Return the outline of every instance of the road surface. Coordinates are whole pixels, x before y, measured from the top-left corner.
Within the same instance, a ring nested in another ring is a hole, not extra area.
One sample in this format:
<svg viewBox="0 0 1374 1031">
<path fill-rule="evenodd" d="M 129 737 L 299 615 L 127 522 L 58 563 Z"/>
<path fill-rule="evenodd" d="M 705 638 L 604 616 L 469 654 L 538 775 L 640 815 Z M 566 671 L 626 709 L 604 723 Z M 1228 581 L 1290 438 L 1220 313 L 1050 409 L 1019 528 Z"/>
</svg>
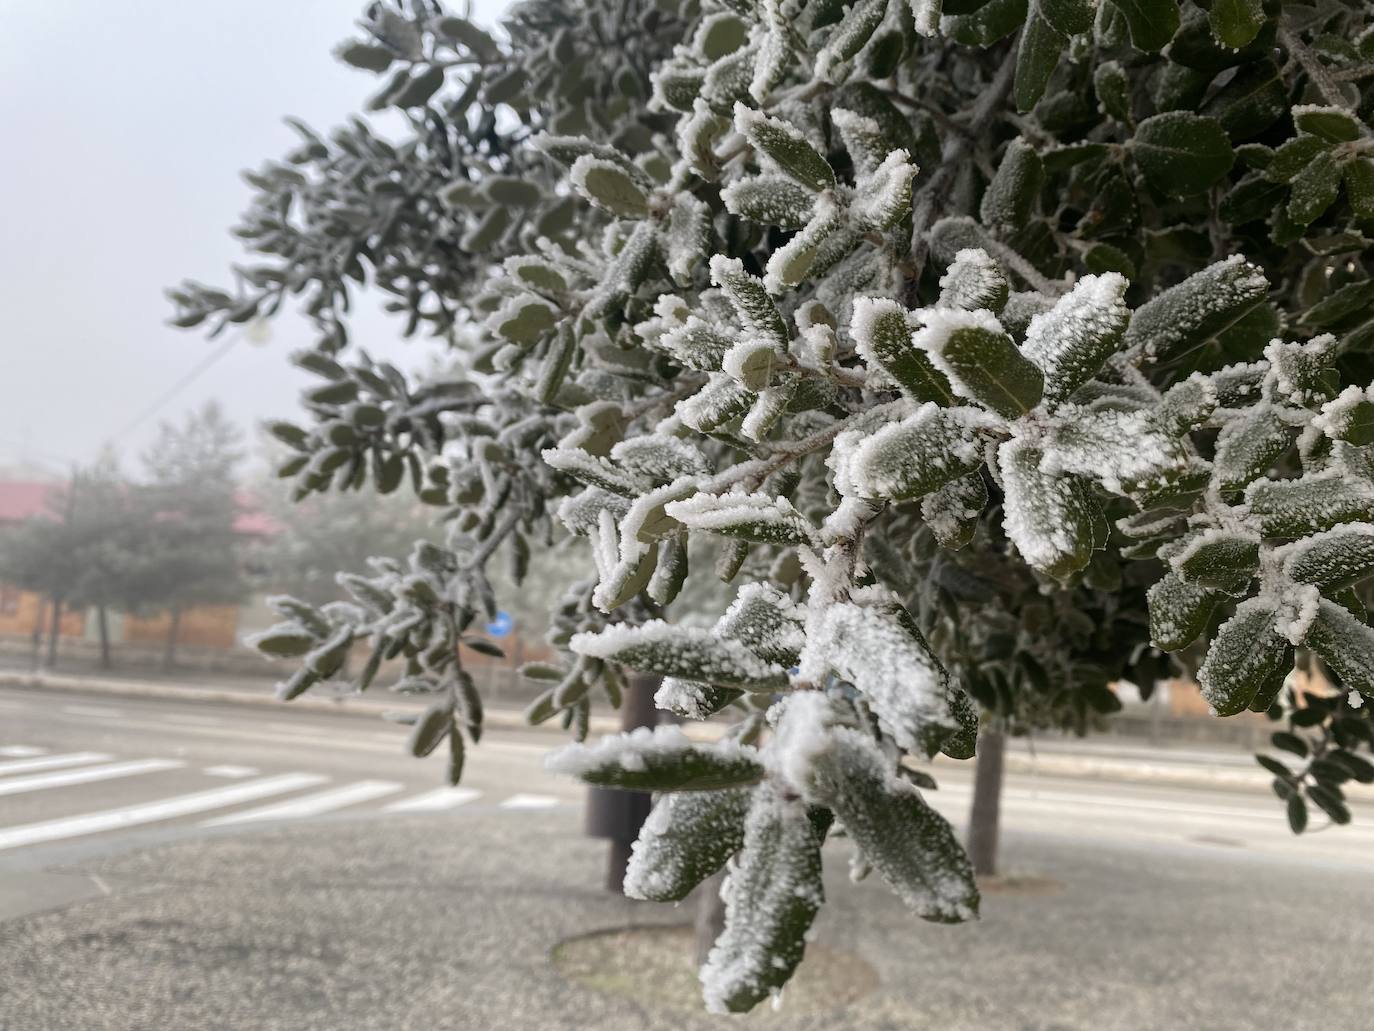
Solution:
<svg viewBox="0 0 1374 1031">
<path fill-rule="evenodd" d="M 406 729 L 362 714 L 303 712 L 284 704 L 276 708 L 6 688 L 0 690 L 0 864 L 17 855 L 39 858 L 56 846 L 79 846 L 84 854 L 169 836 L 231 833 L 273 822 L 427 814 L 439 820 L 462 807 L 489 807 L 529 815 L 582 801 L 580 785 L 545 773 L 541 757 L 563 739 L 544 731 L 490 730 L 470 753 L 462 787 L 443 788 L 443 754 L 418 761 L 404 752 Z M 1296 838 L 1288 832 L 1281 807 L 1265 788 L 1126 782 L 1065 775 L 1064 751 L 1059 750 L 1050 775 L 1032 770 L 1009 773 L 1003 799 L 1004 827 L 1013 831 L 1113 844 L 1136 842 L 1235 852 L 1283 862 L 1368 865 L 1374 855 L 1374 805 L 1355 800 L 1355 825 Z M 1156 759 L 1149 750 L 1096 741 L 1083 747 L 1085 772 L 1104 751 L 1178 769 L 1231 764 L 1249 770 L 1245 756 L 1184 751 Z M 927 797 L 952 820 L 961 823 L 968 809 L 971 782 L 969 765 L 941 762 L 935 768 L 941 787 Z"/>
</svg>

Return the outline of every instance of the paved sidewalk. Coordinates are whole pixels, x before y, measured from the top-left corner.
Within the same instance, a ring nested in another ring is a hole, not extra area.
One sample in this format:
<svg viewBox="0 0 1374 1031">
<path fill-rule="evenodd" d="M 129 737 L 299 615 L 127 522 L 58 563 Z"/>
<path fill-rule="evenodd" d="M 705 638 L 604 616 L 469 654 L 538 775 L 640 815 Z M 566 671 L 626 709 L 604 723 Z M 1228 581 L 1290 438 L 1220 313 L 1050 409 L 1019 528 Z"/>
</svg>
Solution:
<svg viewBox="0 0 1374 1031">
<path fill-rule="evenodd" d="M 44 864 L 110 892 L 61 909 L 0 924 L 0 1027 L 7 1031 L 179 1029 L 322 1031 L 449 1029 L 456 1031 L 688 1031 L 741 1026 L 685 1006 L 667 1009 L 570 983 L 555 969 L 550 952 L 563 939 L 597 929 L 688 922 L 691 909 L 632 903 L 598 892 L 602 848 L 580 836 L 575 814 L 528 816 L 471 811 L 437 822 L 342 823 L 165 844 L 98 861 L 51 853 Z M 1358 1031 L 1369 1027 L 1368 955 L 1374 947 L 1374 886 L 1365 870 L 1266 862 L 1207 848 L 1092 850 L 1074 842 L 1010 837 L 1004 847 L 1005 866 L 1057 880 L 1056 891 L 987 894 L 979 923 L 946 928 L 913 920 L 876 879 L 853 885 L 846 879 L 846 841 L 826 845 L 828 904 L 818 925 L 813 953 L 834 950 L 872 968 L 868 991 L 845 1007 L 762 1011 L 756 1023 L 783 1031 L 1140 1031 L 1145 1028 L 1220 1031 Z"/>
</svg>

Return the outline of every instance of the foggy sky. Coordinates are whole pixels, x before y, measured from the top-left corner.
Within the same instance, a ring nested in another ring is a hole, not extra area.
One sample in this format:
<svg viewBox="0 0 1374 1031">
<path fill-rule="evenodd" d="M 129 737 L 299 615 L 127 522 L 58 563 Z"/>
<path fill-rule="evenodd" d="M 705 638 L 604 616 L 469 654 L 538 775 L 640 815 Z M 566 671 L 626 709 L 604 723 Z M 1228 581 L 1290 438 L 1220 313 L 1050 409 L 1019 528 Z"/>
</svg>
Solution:
<svg viewBox="0 0 1374 1031">
<path fill-rule="evenodd" d="M 285 363 L 285 352 L 311 342 L 308 324 L 293 314 L 275 318 L 266 345 L 244 341 L 142 426 L 119 433 L 225 337 L 209 343 L 200 331 L 180 331 L 164 324 L 171 310 L 161 290 L 188 277 L 219 285 L 229 284 L 228 267 L 243 254 L 228 231 L 250 195 L 238 172 L 284 154 L 299 138 L 280 119 L 290 113 L 325 131 L 360 109 L 380 80 L 335 61 L 330 49 L 352 31 L 363 0 L 58 0 L 24 3 L 8 0 L 0 40 L 0 417 L 0 468 L 27 458 L 55 472 L 90 459 L 111 442 L 130 472 L 162 419 L 176 419 L 213 396 L 245 430 L 263 418 L 293 415 L 304 376 Z M 371 352 L 409 367 L 424 366 L 432 347 L 399 339 L 400 323 L 360 304 L 354 338 Z M 490 25 L 504 0 L 477 0 L 477 19 Z"/>
</svg>

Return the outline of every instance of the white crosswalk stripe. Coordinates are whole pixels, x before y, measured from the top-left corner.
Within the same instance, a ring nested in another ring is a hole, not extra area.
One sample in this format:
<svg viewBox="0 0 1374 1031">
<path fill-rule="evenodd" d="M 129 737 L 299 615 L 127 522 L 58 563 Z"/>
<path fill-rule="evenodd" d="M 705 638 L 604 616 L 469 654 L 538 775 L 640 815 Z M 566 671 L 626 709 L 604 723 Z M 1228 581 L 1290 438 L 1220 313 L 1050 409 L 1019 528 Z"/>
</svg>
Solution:
<svg viewBox="0 0 1374 1031">
<path fill-rule="evenodd" d="M 205 767 L 204 772 L 208 775 L 232 779 L 237 779 L 258 774 L 260 772 L 258 768 L 254 767 L 235 765 L 230 764 Z"/>
<path fill-rule="evenodd" d="M 33 844 L 73 838 L 110 830 L 122 829 L 209 811 L 317 785 L 328 779 L 324 776 L 304 773 L 289 773 L 135 805 L 0 829 L 0 850 Z"/>
<path fill-rule="evenodd" d="M 0 746 L 0 757 L 13 758 L 28 758 L 47 754 L 48 750 L 40 747 L 18 745 L 14 746 Z"/>
<path fill-rule="evenodd" d="M 67 705 L 62 707 L 62 712 L 73 715 L 102 719 L 117 719 L 123 715 L 122 711 L 118 709 L 100 707 L 76 705 Z"/>
<path fill-rule="evenodd" d="M 463 805 L 480 797 L 482 793 L 474 789 L 462 787 L 443 787 L 391 803 L 384 807 L 383 812 L 422 812 L 441 811 Z"/>
<path fill-rule="evenodd" d="M 554 797 L 549 795 L 517 793 L 509 797 L 500 803 L 500 808 L 509 809 L 541 809 L 555 807 L 559 801 Z"/>
<path fill-rule="evenodd" d="M 202 822 L 203 828 L 249 822 L 290 819 L 317 815 L 400 791 L 404 786 L 398 782 L 366 780 L 247 811 L 215 818 Z"/>
<path fill-rule="evenodd" d="M 105 753 L 89 752 L 79 752 L 59 755 L 45 755 L 32 758 L 17 759 L 0 763 L 0 775 L 5 775 L 76 766 L 112 760 L 113 756 Z"/>
<path fill-rule="evenodd" d="M 0 780 L 0 795 L 6 795 L 111 779 L 145 773 L 166 771 L 183 767 L 185 763 L 179 760 L 157 759 L 131 761 L 9 778 Z"/>
</svg>

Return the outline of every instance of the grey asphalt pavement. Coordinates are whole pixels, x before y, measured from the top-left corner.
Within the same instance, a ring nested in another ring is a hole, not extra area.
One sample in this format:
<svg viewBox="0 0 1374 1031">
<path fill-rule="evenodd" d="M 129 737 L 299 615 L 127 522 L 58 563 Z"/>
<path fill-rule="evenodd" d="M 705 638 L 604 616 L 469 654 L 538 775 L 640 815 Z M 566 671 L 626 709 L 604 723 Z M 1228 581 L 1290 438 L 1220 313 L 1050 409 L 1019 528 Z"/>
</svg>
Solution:
<svg viewBox="0 0 1374 1031">
<path fill-rule="evenodd" d="M 533 732 L 495 731 L 471 754 L 465 794 L 418 806 L 439 784 L 439 763 L 404 756 L 404 730 L 360 716 L 0 688 L 0 1031 L 198 1029 L 687 1029 L 733 1026 L 689 1007 L 656 1004 L 568 981 L 551 958 L 557 944 L 572 936 L 628 926 L 687 924 L 691 909 L 631 903 L 599 892 L 604 845 L 580 836 L 580 788 L 544 774 L 540 757 L 557 739 Z M 1092 775 L 1113 749 L 1099 741 L 1076 768 L 1065 761 L 1010 773 L 1005 794 L 1004 868 L 1029 886 L 987 893 L 980 923 L 950 929 L 914 921 L 877 880 L 849 883 L 844 840 L 826 845 L 828 904 L 817 927 L 816 945 L 870 967 L 873 983 L 848 1005 L 799 1004 L 744 1022 L 768 1027 L 934 1031 L 1102 1031 L 1145 1029 L 1362 1031 L 1374 1025 L 1369 955 L 1374 944 L 1374 807 L 1357 800 L 1354 825 L 1293 839 L 1271 794 L 1240 783 L 1113 782 Z M 958 823 L 968 807 L 968 769 L 936 764 L 942 787 L 929 798 Z M 270 793 L 186 812 L 178 800 L 266 782 Z M 1166 766 L 1240 768 L 1240 758 L 1175 753 Z M 1149 755 L 1119 749 L 1116 759 L 1149 765 Z M 127 826 L 100 814 L 143 813 Z"/>
</svg>

